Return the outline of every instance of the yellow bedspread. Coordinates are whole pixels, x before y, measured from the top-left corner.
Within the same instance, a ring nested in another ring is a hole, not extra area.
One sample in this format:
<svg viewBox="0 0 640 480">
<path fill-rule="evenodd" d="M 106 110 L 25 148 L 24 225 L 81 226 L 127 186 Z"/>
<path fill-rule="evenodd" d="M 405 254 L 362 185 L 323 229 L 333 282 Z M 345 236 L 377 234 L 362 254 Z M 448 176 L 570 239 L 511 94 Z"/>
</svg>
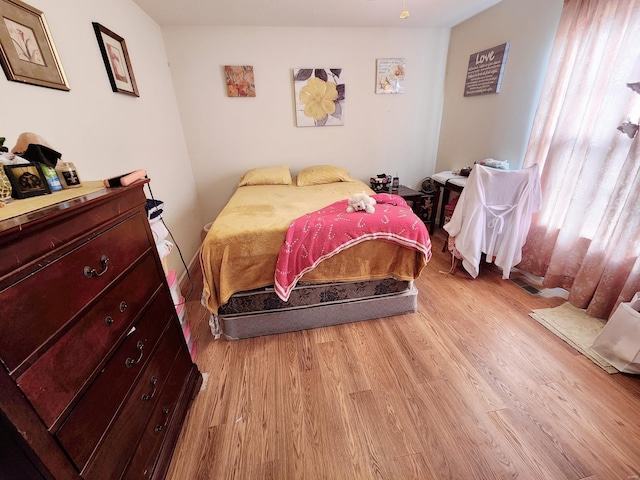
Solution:
<svg viewBox="0 0 640 480">
<path fill-rule="evenodd" d="M 299 187 L 295 185 L 244 186 L 238 188 L 212 225 L 201 247 L 200 257 L 204 283 L 203 299 L 210 311 L 215 313 L 234 293 L 273 285 L 276 261 L 289 224 L 296 218 L 362 191 L 373 194 L 369 186 L 359 181 Z M 392 277 L 401 280 L 411 280 L 417 278 L 426 264 L 424 257 L 419 252 L 382 241 L 370 240 L 354 246 L 320 263 L 317 268 L 307 273 L 301 280 L 309 282 L 354 281 Z"/>
</svg>

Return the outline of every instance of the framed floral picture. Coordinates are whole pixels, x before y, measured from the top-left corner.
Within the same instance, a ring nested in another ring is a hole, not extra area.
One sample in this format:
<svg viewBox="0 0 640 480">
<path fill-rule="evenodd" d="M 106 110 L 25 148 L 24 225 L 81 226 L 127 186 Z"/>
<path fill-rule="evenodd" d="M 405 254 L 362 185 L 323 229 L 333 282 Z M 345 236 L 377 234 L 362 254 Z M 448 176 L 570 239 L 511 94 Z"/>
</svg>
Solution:
<svg viewBox="0 0 640 480">
<path fill-rule="evenodd" d="M 405 59 L 401 58 L 381 58 L 376 61 L 377 78 L 376 89 L 376 94 L 396 94 L 404 92 L 405 72 Z"/>
<path fill-rule="evenodd" d="M 229 97 L 255 97 L 256 95 L 253 66 L 224 66 L 225 79 L 227 88 L 227 93 Z"/>
<path fill-rule="evenodd" d="M 300 68 L 293 71 L 296 112 L 297 127 L 344 125 L 345 84 L 342 68 Z"/>
<path fill-rule="evenodd" d="M 68 91 L 70 90 L 68 83 L 54 44 L 43 12 L 19 0 L 0 0 L 0 61 L 8 80 Z"/>
<path fill-rule="evenodd" d="M 125 40 L 121 37 L 98 23 L 93 22 L 94 29 L 113 92 L 121 93 L 140 97 L 137 86 Z"/>
</svg>

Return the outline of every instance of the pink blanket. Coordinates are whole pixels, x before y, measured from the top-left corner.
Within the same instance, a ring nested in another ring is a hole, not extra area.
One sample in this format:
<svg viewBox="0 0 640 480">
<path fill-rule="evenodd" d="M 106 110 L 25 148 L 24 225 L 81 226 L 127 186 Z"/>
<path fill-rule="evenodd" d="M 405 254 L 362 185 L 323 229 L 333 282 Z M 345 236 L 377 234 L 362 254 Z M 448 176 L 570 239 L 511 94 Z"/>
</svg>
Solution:
<svg viewBox="0 0 640 480">
<path fill-rule="evenodd" d="M 372 196 L 376 201 L 375 212 L 371 214 L 362 211 L 347 213 L 348 200 L 341 200 L 322 209 L 305 215 L 293 221 L 288 228 L 285 239 L 278 256 L 274 281 L 276 293 L 283 301 L 287 301 L 292 290 L 303 275 L 317 266 L 321 261 L 330 257 L 349 247 L 367 240 L 383 240 L 416 250 L 424 254 L 427 262 L 431 257 L 431 242 L 425 225 L 413 212 L 402 197 L 390 194 L 377 194 Z"/>
</svg>

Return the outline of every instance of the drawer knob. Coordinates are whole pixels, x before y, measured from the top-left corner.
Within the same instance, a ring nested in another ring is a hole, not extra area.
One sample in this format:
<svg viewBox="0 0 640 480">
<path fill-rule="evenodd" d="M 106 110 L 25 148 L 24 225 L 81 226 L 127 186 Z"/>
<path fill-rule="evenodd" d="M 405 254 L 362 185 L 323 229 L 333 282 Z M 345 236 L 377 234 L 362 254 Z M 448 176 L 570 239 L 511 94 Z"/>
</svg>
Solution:
<svg viewBox="0 0 640 480">
<path fill-rule="evenodd" d="M 99 277 L 106 273 L 108 269 L 109 258 L 105 255 L 102 255 L 100 260 L 101 264 L 101 271 L 99 272 L 94 268 L 87 266 L 84 267 L 84 273 L 85 277 L 89 278 L 94 277 Z"/>
<path fill-rule="evenodd" d="M 126 301 L 121 301 L 119 307 L 120 314 L 121 313 L 123 313 L 126 309 L 128 305 L 127 305 Z"/>
<path fill-rule="evenodd" d="M 154 396 L 156 392 L 156 388 L 158 380 L 158 378 L 156 377 L 152 377 L 151 382 L 152 389 L 150 393 L 146 394 L 143 394 L 141 398 L 142 403 L 144 403 L 152 399 Z"/>
<path fill-rule="evenodd" d="M 155 433 L 159 433 L 167 426 L 169 418 L 169 411 L 170 411 L 169 407 L 164 406 L 162 411 L 166 418 L 164 424 L 158 424 L 155 428 Z"/>
<path fill-rule="evenodd" d="M 105 319 L 105 323 L 107 326 L 111 326 L 114 322 L 113 318 L 111 316 L 107 316 Z"/>
<path fill-rule="evenodd" d="M 143 349 L 144 345 L 142 341 L 138 341 L 136 345 L 136 349 L 137 349 L 139 353 L 139 357 L 137 359 L 127 358 L 125 362 L 126 367 L 129 368 L 137 364 L 142 360 L 143 356 Z"/>
</svg>

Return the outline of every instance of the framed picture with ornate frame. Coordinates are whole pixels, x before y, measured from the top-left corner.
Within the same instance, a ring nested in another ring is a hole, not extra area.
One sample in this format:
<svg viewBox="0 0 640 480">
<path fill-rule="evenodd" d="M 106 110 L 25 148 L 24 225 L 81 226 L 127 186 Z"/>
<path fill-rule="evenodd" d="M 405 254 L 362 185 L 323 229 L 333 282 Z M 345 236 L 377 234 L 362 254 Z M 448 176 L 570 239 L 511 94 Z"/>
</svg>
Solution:
<svg viewBox="0 0 640 480">
<path fill-rule="evenodd" d="M 131 95 L 139 97 L 139 94 L 134 74 L 128 52 L 125 40 L 120 36 L 96 22 L 93 22 L 94 29 L 112 89 L 115 92 Z"/>
<path fill-rule="evenodd" d="M 4 170 L 12 186 L 12 197 L 20 199 L 51 193 L 49 186 L 39 164 L 37 163 L 26 163 L 28 164 L 4 165 Z"/>
<path fill-rule="evenodd" d="M 70 89 L 53 41 L 43 12 L 19 0 L 0 0 L 0 61 L 8 80 L 68 91 Z"/>
</svg>

